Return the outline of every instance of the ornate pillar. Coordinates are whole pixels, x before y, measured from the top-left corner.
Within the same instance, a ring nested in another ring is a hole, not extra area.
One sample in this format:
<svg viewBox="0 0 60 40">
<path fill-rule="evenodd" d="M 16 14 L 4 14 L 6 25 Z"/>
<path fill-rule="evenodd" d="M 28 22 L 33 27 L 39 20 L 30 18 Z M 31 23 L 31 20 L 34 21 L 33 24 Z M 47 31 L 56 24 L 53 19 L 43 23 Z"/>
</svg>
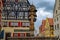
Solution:
<svg viewBox="0 0 60 40">
<path fill-rule="evenodd" d="M 30 7 L 29 14 L 30 26 L 30 31 L 31 31 L 30 35 L 34 36 L 34 23 L 36 20 L 36 10 L 34 5 L 31 5 Z"/>
</svg>

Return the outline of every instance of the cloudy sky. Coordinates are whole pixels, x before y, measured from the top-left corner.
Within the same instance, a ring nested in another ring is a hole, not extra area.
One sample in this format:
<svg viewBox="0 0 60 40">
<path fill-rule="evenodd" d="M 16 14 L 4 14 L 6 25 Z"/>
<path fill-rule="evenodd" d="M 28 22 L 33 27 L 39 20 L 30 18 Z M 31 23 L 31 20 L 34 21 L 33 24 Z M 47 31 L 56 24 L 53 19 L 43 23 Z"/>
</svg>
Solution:
<svg viewBox="0 0 60 40">
<path fill-rule="evenodd" d="M 39 30 L 39 26 L 41 25 L 42 20 L 46 18 L 46 17 L 53 18 L 53 12 L 55 1 L 56 0 L 29 0 L 30 3 L 35 5 L 37 10 L 36 15 L 37 13 L 37 21 L 35 23 L 35 29 L 38 30 Z"/>
</svg>

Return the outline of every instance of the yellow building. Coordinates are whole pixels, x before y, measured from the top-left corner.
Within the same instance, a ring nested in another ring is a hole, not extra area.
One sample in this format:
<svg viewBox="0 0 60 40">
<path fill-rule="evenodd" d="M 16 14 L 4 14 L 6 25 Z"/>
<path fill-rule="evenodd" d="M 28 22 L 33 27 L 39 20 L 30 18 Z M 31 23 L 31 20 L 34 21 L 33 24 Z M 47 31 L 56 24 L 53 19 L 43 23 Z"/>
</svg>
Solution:
<svg viewBox="0 0 60 40">
<path fill-rule="evenodd" d="M 54 30 L 53 23 L 53 19 L 51 18 L 46 18 L 45 30 L 45 37 L 54 37 Z"/>
</svg>

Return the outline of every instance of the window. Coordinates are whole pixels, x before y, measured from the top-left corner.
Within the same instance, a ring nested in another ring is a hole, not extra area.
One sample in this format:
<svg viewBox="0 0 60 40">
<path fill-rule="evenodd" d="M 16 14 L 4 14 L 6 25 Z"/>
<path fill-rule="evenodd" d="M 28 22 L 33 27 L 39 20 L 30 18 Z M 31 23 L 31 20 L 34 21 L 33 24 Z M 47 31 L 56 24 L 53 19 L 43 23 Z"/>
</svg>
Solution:
<svg viewBox="0 0 60 40">
<path fill-rule="evenodd" d="M 6 33 L 6 37 L 11 37 L 11 33 Z"/>
<path fill-rule="evenodd" d="M 22 26 L 25 26 L 25 23 L 22 23 Z"/>
<path fill-rule="evenodd" d="M 57 24 L 57 29 L 59 29 L 59 24 Z"/>
<path fill-rule="evenodd" d="M 18 4 L 18 7 L 20 7 L 20 4 Z"/>
<path fill-rule="evenodd" d="M 26 0 L 22 0 L 25 1 L 21 3 L 22 8 L 23 7 L 27 7 L 27 5 L 28 5 Z"/>
<path fill-rule="evenodd" d="M 13 33 L 13 37 L 18 37 L 18 33 Z"/>
<path fill-rule="evenodd" d="M 23 8 L 23 10 L 26 10 L 26 8 Z"/>
<path fill-rule="evenodd" d="M 56 26 L 55 24 L 55 28 L 56 30 Z"/>
<path fill-rule="evenodd" d="M 27 27 L 31 25 L 30 24 L 29 22 L 24 22 L 23 21 L 22 26 L 26 27 L 27 25 Z"/>
<path fill-rule="evenodd" d="M 3 22 L 3 27 L 7 27 L 8 23 L 7 22 Z"/>
<path fill-rule="evenodd" d="M 19 7 L 18 10 L 21 11 L 21 7 Z"/>
<path fill-rule="evenodd" d="M 18 15 L 17 19 L 18 18 L 19 19 L 23 19 L 24 15 L 24 13 L 23 12 L 19 12 Z"/>
<path fill-rule="evenodd" d="M 28 19 L 28 12 L 25 12 L 25 19 Z"/>
<path fill-rule="evenodd" d="M 57 20 L 58 22 L 58 18 L 57 16 Z"/>
<path fill-rule="evenodd" d="M 56 22 L 56 19 L 53 20 Z"/>
<path fill-rule="evenodd" d="M 29 17 L 28 16 L 28 12 L 25 12 L 25 16 Z"/>
<path fill-rule="evenodd" d="M 7 16 L 7 12 L 3 12 L 2 14 L 3 18 L 5 16 L 6 17 Z"/>
<path fill-rule="evenodd" d="M 24 33 L 20 33 L 20 37 L 24 37 L 26 35 Z"/>
<path fill-rule="evenodd" d="M 12 11 L 10 14 L 9 12 L 9 17 L 14 17 L 15 15 L 14 11 L 13 13 Z"/>
<path fill-rule="evenodd" d="M 26 22 L 28 23 L 25 23 L 26 26 L 30 26 L 30 23 Z"/>
<path fill-rule="evenodd" d="M 29 18 L 25 16 L 25 19 L 27 19 Z"/>
<path fill-rule="evenodd" d="M 11 10 L 10 9 L 9 5 L 8 7 L 6 7 L 7 10 Z"/>
<path fill-rule="evenodd" d="M 56 13 L 57 15 L 57 11 L 56 9 Z"/>
<path fill-rule="evenodd" d="M 25 37 L 25 33 L 13 33 L 13 37 Z"/>
<path fill-rule="evenodd" d="M 52 34 L 53 35 L 54 35 L 53 31 Z"/>
<path fill-rule="evenodd" d="M 8 16 L 8 20 L 15 20 L 16 18 L 16 16 L 14 12 L 10 12 Z"/>
<path fill-rule="evenodd" d="M 50 25 L 51 30 L 54 30 L 53 27 L 54 29 L 53 25 Z"/>
<path fill-rule="evenodd" d="M 14 27 L 14 26 L 17 27 L 18 26 L 18 22 L 11 22 L 11 24 L 10 25 Z"/>
<path fill-rule="evenodd" d="M 24 13 L 23 12 L 19 12 L 19 13 L 18 17 L 23 16 L 25 15 L 23 15 Z"/>
</svg>

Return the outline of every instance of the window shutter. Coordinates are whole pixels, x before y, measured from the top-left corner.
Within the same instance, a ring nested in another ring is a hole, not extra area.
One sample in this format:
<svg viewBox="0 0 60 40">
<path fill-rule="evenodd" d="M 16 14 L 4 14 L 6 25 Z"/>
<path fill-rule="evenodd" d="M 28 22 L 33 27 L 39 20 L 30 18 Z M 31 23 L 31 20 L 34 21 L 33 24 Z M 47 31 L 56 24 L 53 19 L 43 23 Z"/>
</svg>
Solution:
<svg viewBox="0 0 60 40">
<path fill-rule="evenodd" d="M 18 22 L 18 26 L 21 27 L 22 26 L 22 22 Z"/>
<path fill-rule="evenodd" d="M 11 22 L 9 22 L 9 28 L 11 26 Z"/>
<path fill-rule="evenodd" d="M 20 37 L 20 33 L 18 33 L 18 37 Z"/>
</svg>

